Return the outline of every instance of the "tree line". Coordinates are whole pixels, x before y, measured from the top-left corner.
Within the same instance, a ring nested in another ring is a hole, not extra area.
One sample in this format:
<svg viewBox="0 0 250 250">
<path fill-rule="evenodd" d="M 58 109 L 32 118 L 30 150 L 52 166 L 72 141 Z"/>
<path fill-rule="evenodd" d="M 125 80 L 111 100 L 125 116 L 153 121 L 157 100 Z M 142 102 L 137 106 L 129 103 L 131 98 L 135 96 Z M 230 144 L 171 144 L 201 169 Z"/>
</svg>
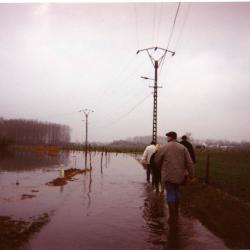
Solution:
<svg viewBox="0 0 250 250">
<path fill-rule="evenodd" d="M 36 120 L 18 119 L 8 119 L 0 118 L 0 144 L 21 144 L 25 145 L 40 144 L 62 144 L 70 142 L 70 127 L 65 125 L 47 122 L 41 122 Z"/>
</svg>

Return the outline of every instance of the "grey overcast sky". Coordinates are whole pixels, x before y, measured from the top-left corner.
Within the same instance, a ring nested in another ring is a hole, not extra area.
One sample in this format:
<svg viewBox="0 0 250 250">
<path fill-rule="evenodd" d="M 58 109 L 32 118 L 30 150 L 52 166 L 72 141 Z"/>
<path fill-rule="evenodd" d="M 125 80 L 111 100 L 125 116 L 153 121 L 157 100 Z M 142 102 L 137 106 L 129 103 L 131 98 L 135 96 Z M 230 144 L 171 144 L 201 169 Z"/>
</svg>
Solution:
<svg viewBox="0 0 250 250">
<path fill-rule="evenodd" d="M 72 129 L 72 141 L 84 141 L 84 128 L 83 115 L 77 111 L 83 108 L 93 109 L 94 113 L 89 116 L 89 140 L 107 142 L 116 139 L 123 139 L 134 136 L 150 135 L 152 131 L 152 89 L 147 87 L 154 83 L 141 79 L 140 76 L 154 77 L 153 67 L 147 54 L 143 53 L 136 55 L 136 50 L 154 46 L 167 47 L 174 18 L 178 4 L 174 3 L 62 3 L 52 4 L 48 3 L 0 4 L 0 116 L 6 119 L 17 118 L 34 119 L 59 123 L 69 125 Z M 225 139 L 237 141 L 250 139 L 250 2 L 194 3 L 183 2 L 180 7 L 169 49 L 177 52 L 174 57 L 168 55 L 159 73 L 159 85 L 164 87 L 159 89 L 158 110 L 158 135 L 164 135 L 166 131 L 175 130 L 179 135 L 190 131 L 195 139 Z M 153 54 L 156 58 L 159 54 Z"/>
</svg>

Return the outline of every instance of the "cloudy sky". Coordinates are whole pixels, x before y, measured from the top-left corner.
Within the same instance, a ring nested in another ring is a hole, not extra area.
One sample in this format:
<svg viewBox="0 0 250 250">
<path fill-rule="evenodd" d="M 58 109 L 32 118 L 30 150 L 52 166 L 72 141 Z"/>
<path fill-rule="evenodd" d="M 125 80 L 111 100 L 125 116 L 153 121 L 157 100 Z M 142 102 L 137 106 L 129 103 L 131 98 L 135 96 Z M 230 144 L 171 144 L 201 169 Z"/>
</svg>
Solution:
<svg viewBox="0 0 250 250">
<path fill-rule="evenodd" d="M 72 129 L 72 141 L 84 141 L 84 128 L 83 115 L 77 111 L 84 108 L 95 110 L 89 117 L 89 140 L 100 141 L 104 142 L 136 136 L 152 134 L 152 89 L 148 87 L 154 82 L 141 79 L 140 76 L 154 77 L 153 66 L 146 52 L 136 55 L 136 50 L 154 46 L 167 47 L 178 3 L 83 3 L 73 4 L 61 3 L 55 4 L 43 3 L 28 4 L 0 3 L 0 116 L 8 119 L 15 118 L 36 119 L 42 121 L 49 121 L 69 125 Z M 179 135 L 189 131 L 195 139 L 225 139 L 238 141 L 250 139 L 250 3 L 199 3 L 181 3 L 173 33 L 168 49 L 175 51 L 175 56 L 168 55 L 159 71 L 159 85 L 164 87 L 159 89 L 158 110 L 158 135 L 164 135 L 166 131 L 175 130 Z M 161 54 L 151 54 L 157 58 Z"/>
</svg>

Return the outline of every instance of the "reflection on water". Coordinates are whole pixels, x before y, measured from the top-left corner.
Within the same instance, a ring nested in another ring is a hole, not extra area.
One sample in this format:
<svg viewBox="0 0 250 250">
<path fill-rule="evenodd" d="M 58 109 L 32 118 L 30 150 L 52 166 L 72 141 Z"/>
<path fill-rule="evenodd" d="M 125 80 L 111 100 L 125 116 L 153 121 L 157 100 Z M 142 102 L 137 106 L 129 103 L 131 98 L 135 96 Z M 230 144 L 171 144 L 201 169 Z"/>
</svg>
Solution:
<svg viewBox="0 0 250 250">
<path fill-rule="evenodd" d="M 144 198 L 140 197 L 144 188 L 142 180 L 143 177 L 140 166 L 136 164 L 133 158 L 128 158 L 124 156 L 106 155 L 96 154 L 96 156 L 92 156 L 92 171 L 76 177 L 76 180 L 66 185 L 63 195 L 69 194 L 65 198 L 62 204 L 55 214 L 51 221 L 26 247 L 28 249 L 35 249 L 39 248 L 50 249 L 109 249 L 113 248 L 120 249 L 144 249 L 145 243 L 144 239 L 147 232 L 142 230 L 142 225 L 144 221 L 141 217 L 141 212 L 140 208 Z M 77 154 L 77 165 L 85 162 L 84 154 Z M 102 170 L 100 166 L 102 160 L 103 165 Z M 56 237 L 51 236 L 54 234 L 56 231 Z M 106 166 L 106 158 L 107 160 L 107 169 Z"/>
<path fill-rule="evenodd" d="M 167 222 L 168 215 L 168 211 L 167 207 L 165 203 L 164 197 L 162 194 L 154 192 L 150 186 L 146 184 L 145 192 L 145 196 L 143 213 L 143 217 L 147 224 L 147 229 L 149 232 L 147 242 L 151 244 L 151 249 L 185 249 L 185 237 L 181 237 L 180 232 L 181 228 L 179 223 L 169 225 Z"/>
<path fill-rule="evenodd" d="M 4 162 L 0 160 L 0 169 L 11 170 L 0 172 L 0 187 L 1 191 L 0 198 L 1 202 L 0 215 L 14 215 L 18 217 L 29 217 L 54 211 L 49 223 L 37 234 L 29 242 L 26 246 L 26 250 L 39 249 L 54 250 L 75 249 L 172 249 L 209 249 L 209 245 L 215 248 L 225 248 L 222 243 L 196 221 L 181 216 L 178 225 L 171 227 L 167 224 L 168 210 L 165 204 L 164 197 L 153 192 L 152 188 L 145 183 L 145 172 L 139 163 L 132 157 L 128 155 L 123 155 L 100 153 L 93 153 L 86 158 L 84 153 L 75 152 L 68 154 L 60 154 L 51 158 L 43 154 L 43 157 L 31 154 L 17 155 L 11 158 L 6 158 Z M 93 167 L 91 171 L 76 176 L 64 186 L 60 187 L 47 186 L 44 184 L 59 176 L 58 167 L 61 163 L 66 168 L 76 167 L 81 169 Z M 22 194 L 32 194 L 32 190 L 37 190 L 33 199 L 20 200 Z M 14 180 L 17 173 L 19 173 L 20 185 L 16 186 Z M 50 171 L 43 171 L 44 167 L 51 168 Z M 21 169 L 29 171 L 17 171 Z"/>
<path fill-rule="evenodd" d="M 25 151 L 15 151 L 17 152 L 12 152 L 8 154 L 2 155 L 1 154 L 0 161 L 0 171 L 27 171 L 31 170 L 32 171 L 36 169 L 40 169 L 46 167 L 51 167 L 53 166 L 62 164 L 67 165 L 69 162 L 69 154 L 68 152 L 64 152 L 59 154 L 53 155 L 44 154 Z"/>
<path fill-rule="evenodd" d="M 144 194 L 145 198 L 144 200 L 143 217 L 147 224 L 146 228 L 149 232 L 147 242 L 151 244 L 150 249 L 217 249 L 227 249 L 222 241 L 216 237 L 204 227 L 196 220 L 185 217 L 180 213 L 179 217 L 176 223 L 170 225 L 167 223 L 168 215 L 168 209 L 165 203 L 164 196 L 158 193 L 154 192 L 150 185 L 146 185 Z"/>
<path fill-rule="evenodd" d="M 167 227 L 166 218 L 166 213 L 167 213 L 163 196 L 160 194 L 155 193 L 149 185 L 146 185 L 145 190 L 145 196 L 143 213 L 143 217 L 145 220 L 147 224 L 147 228 L 149 232 L 149 236 L 148 241 L 154 244 L 161 244 L 166 242 Z"/>
</svg>

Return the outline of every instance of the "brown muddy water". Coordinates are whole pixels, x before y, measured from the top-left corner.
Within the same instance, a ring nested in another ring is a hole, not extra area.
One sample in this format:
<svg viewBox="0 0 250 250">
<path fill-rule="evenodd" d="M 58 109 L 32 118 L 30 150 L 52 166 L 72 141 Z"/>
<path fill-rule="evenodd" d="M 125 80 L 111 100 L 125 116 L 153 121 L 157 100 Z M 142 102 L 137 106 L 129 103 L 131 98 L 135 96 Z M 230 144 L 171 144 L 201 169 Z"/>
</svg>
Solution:
<svg viewBox="0 0 250 250">
<path fill-rule="evenodd" d="M 11 216 L 12 218 L 25 220 L 45 214 L 49 214 L 49 222 L 42 227 L 39 232 L 35 233 L 21 249 L 32 250 L 53 250 L 84 249 L 88 250 L 97 249 L 226 249 L 224 243 L 205 228 L 196 220 L 185 217 L 181 214 L 178 224 L 170 227 L 167 223 L 168 211 L 163 196 L 156 194 L 146 182 L 146 172 L 133 156 L 122 154 L 111 154 L 101 160 L 101 154 L 92 154 L 92 171 L 77 175 L 65 185 L 60 187 L 47 186 L 46 183 L 60 176 L 62 168 L 66 169 L 74 167 L 84 169 L 85 158 L 83 153 L 66 153 L 55 156 L 35 155 L 31 153 L 20 153 L 0 159 L 0 216 Z"/>
</svg>

